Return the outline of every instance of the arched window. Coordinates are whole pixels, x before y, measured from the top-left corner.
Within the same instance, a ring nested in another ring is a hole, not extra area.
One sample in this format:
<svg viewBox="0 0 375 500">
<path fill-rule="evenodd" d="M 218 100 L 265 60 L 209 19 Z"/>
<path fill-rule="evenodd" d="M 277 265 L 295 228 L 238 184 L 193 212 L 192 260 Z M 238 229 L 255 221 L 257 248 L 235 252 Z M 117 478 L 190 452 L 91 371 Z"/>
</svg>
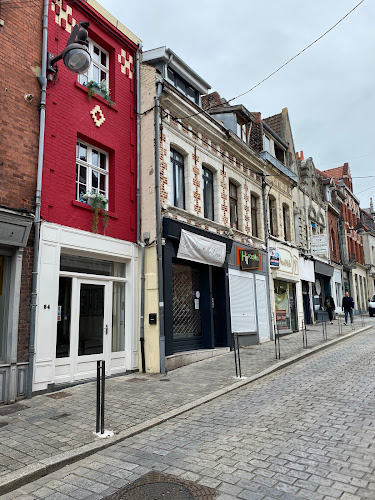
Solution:
<svg viewBox="0 0 375 500">
<path fill-rule="evenodd" d="M 283 222 L 284 240 L 286 241 L 290 241 L 291 237 L 290 232 L 290 213 L 288 205 L 284 204 L 283 204 L 282 208 Z"/>
<path fill-rule="evenodd" d="M 203 191 L 204 213 L 204 217 L 207 219 L 214 220 L 214 191 L 213 176 L 213 172 L 206 167 L 203 167 L 202 171 L 203 183 Z"/>
<path fill-rule="evenodd" d="M 185 188 L 184 165 L 184 160 L 182 155 L 172 148 L 170 151 L 170 158 L 172 174 L 172 201 L 173 205 L 180 208 L 185 209 Z"/>
<path fill-rule="evenodd" d="M 237 187 L 234 183 L 230 181 L 229 184 L 229 192 L 230 214 L 230 224 L 231 228 L 239 229 L 238 228 L 238 191 Z"/>
<path fill-rule="evenodd" d="M 254 237 L 258 237 L 258 199 L 255 195 L 251 194 L 251 222 L 252 234 Z"/>
</svg>

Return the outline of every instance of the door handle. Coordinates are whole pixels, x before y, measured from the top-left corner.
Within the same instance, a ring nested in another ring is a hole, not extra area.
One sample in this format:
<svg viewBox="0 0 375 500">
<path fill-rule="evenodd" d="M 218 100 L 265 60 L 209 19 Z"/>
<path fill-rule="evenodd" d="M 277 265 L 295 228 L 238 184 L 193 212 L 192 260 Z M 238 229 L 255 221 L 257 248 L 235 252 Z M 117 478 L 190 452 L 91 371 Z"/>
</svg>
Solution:
<svg viewBox="0 0 375 500">
<path fill-rule="evenodd" d="M 107 336 L 108 332 L 108 325 L 106 325 L 105 328 L 105 333 Z"/>
</svg>

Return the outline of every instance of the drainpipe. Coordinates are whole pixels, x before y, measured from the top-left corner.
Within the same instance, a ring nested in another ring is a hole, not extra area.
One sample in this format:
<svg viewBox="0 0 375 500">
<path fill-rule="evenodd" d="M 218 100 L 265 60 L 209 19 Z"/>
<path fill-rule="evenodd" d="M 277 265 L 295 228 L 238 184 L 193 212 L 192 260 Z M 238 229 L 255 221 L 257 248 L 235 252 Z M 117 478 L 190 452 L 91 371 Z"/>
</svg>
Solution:
<svg viewBox="0 0 375 500">
<path fill-rule="evenodd" d="M 48 12 L 49 0 L 44 0 L 43 11 L 42 44 L 42 63 L 41 74 L 38 79 L 41 84 L 40 119 L 39 145 L 38 154 L 37 183 L 35 201 L 34 238 L 34 248 L 33 261 L 32 282 L 31 303 L 30 326 L 29 353 L 29 367 L 27 381 L 26 394 L 29 399 L 32 395 L 32 387 L 35 353 L 36 314 L 37 299 L 38 264 L 39 254 L 40 223 L 42 179 L 44 148 L 45 122 L 46 94 L 47 82 L 47 47 L 48 25 Z"/>
<path fill-rule="evenodd" d="M 155 182 L 156 228 L 157 254 L 158 276 L 159 317 L 160 333 L 159 337 L 160 359 L 160 372 L 165 374 L 165 346 L 164 323 L 164 303 L 163 280 L 162 249 L 162 235 L 161 214 L 160 191 L 160 98 L 162 91 L 162 80 L 157 80 L 157 92 L 155 100 L 155 106 L 154 115 L 155 119 L 154 123 L 155 145 Z"/>
<path fill-rule="evenodd" d="M 146 372 L 145 361 L 144 332 L 144 320 L 145 298 L 145 246 L 141 239 L 141 197 L 140 186 L 141 188 L 140 179 L 141 170 L 140 157 L 140 133 L 141 129 L 140 102 L 140 57 L 142 49 L 142 44 L 139 43 L 136 55 L 136 94 L 137 134 L 136 144 L 137 156 L 137 192 L 136 196 L 137 200 L 137 243 L 141 248 L 141 286 L 140 309 L 140 338 L 141 360 L 141 366 L 142 372 Z"/>
<path fill-rule="evenodd" d="M 307 215 L 306 198 L 306 186 L 304 186 L 304 195 L 303 197 L 305 221 L 306 242 L 307 251 L 310 253 L 309 243 L 308 228 L 308 219 Z"/>
<path fill-rule="evenodd" d="M 264 218 L 265 238 L 265 243 L 267 255 L 267 266 L 269 275 L 268 278 L 268 288 L 270 292 L 270 299 L 271 297 L 271 291 L 270 286 L 271 274 L 269 260 L 269 232 L 267 212 L 267 202 L 266 189 L 267 185 L 266 178 L 266 165 L 262 174 L 262 191 L 263 213 Z M 270 321 L 270 339 L 273 340 L 273 330 L 272 317 L 271 300 L 268 300 L 268 313 Z"/>
</svg>

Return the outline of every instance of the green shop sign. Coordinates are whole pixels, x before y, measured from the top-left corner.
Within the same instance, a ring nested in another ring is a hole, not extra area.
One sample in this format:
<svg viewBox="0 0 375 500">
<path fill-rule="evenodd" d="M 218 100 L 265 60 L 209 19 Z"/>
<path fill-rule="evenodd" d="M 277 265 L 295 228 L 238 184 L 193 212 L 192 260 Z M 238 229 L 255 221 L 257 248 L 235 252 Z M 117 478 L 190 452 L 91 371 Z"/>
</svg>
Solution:
<svg viewBox="0 0 375 500">
<path fill-rule="evenodd" d="M 260 270 L 261 264 L 261 259 L 260 254 L 258 250 L 247 250 L 241 249 L 239 250 L 240 262 L 240 266 L 242 270 Z"/>
</svg>

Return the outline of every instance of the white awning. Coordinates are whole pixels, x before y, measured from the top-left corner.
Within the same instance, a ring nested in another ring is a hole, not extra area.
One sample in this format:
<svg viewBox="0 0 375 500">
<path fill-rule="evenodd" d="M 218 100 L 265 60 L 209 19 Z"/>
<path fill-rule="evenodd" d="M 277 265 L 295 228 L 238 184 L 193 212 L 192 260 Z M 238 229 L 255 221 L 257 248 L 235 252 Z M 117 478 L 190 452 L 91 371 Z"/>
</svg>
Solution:
<svg viewBox="0 0 375 500">
<path fill-rule="evenodd" d="M 314 262 L 310 260 L 306 260 L 302 257 L 299 258 L 299 263 L 300 277 L 301 281 L 315 282 Z"/>
<path fill-rule="evenodd" d="M 198 235 L 182 229 L 179 247 L 177 255 L 178 258 L 215 266 L 221 267 L 225 261 L 226 253 L 226 244 L 221 242 Z"/>
</svg>

